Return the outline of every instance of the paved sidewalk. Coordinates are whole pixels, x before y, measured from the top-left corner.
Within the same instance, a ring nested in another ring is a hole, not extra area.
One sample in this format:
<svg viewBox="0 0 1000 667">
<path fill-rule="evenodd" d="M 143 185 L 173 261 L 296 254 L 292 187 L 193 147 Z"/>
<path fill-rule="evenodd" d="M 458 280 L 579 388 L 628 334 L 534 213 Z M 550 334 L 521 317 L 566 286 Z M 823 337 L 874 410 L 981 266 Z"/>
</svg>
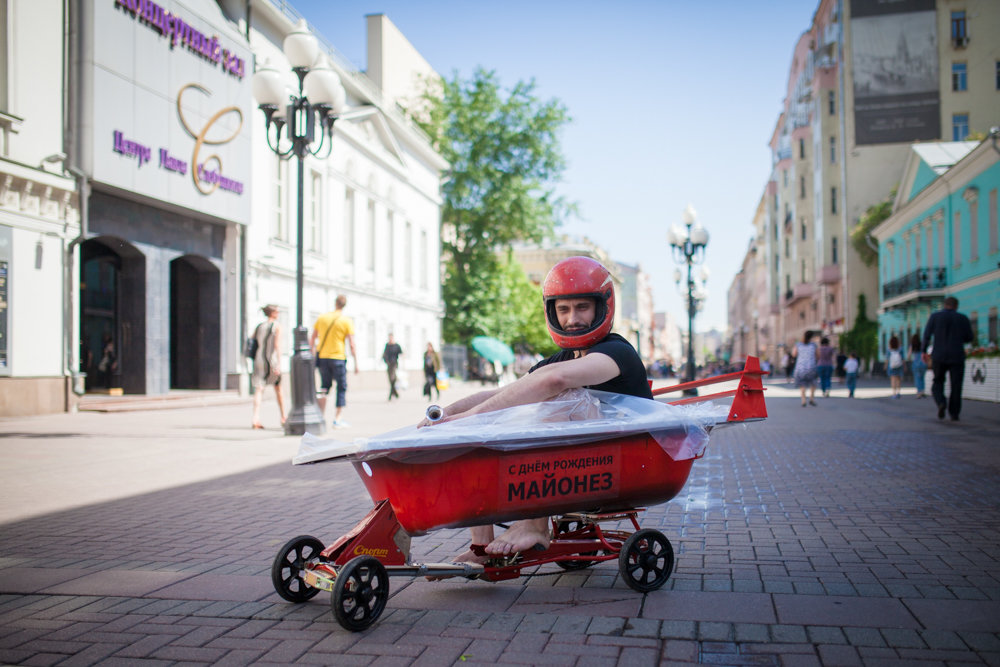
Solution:
<svg viewBox="0 0 1000 667">
<path fill-rule="evenodd" d="M 1000 461 L 997 446 L 1000 408 L 966 400 L 961 422 L 937 421 L 930 399 L 891 399 L 879 383 L 864 383 L 856 400 L 836 396 L 802 409 L 792 388 L 772 380 L 767 397 L 770 416 L 766 422 L 717 430 L 680 496 L 643 514 L 642 525 L 664 531 L 678 553 L 675 573 L 662 589 L 642 596 L 623 585 L 612 562 L 579 571 L 499 583 L 391 580 L 393 596 L 380 622 L 362 634 L 347 633 L 332 618 L 326 593 L 301 606 L 283 602 L 272 591 L 268 573 L 275 552 L 289 537 L 310 532 L 328 543 L 351 528 L 372 504 L 350 465 L 289 466 L 298 439 L 281 437 L 273 400 L 266 404 L 265 423 L 276 424 L 271 432 L 248 429 L 250 404 L 138 413 L 65 415 L 0 421 L 0 662 L 15 664 L 168 664 L 178 662 L 233 664 L 533 664 L 928 665 L 1000 663 Z M 426 405 L 412 390 L 398 404 L 373 391 L 354 394 L 345 416 L 354 426 L 330 435 L 370 435 L 416 421 Z M 412 557 L 418 562 L 446 560 L 465 546 L 465 531 L 441 530 L 413 540 Z M 442 398 L 446 403 L 479 387 L 458 385 Z"/>
</svg>

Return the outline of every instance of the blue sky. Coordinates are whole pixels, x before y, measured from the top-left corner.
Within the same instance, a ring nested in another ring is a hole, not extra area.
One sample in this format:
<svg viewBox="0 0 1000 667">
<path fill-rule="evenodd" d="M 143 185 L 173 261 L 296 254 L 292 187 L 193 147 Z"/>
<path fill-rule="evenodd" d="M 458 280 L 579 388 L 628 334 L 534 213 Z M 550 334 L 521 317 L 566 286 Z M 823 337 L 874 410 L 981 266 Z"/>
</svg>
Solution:
<svg viewBox="0 0 1000 667">
<path fill-rule="evenodd" d="M 620 262 L 640 265 L 652 278 L 656 310 L 667 310 L 686 322 L 685 303 L 673 284 L 674 263 L 665 236 L 690 202 L 710 235 L 705 264 L 710 272 L 708 302 L 696 321 L 696 330 L 726 326 L 726 293 L 752 237 L 752 218 L 770 171 L 768 142 L 781 108 L 794 44 L 809 25 L 819 0 L 772 0 L 766 3 L 727 0 L 638 2 L 540 1 L 487 2 L 431 0 L 294 0 L 291 4 L 360 70 L 366 67 L 365 14 L 385 13 L 441 75 L 469 75 L 477 66 L 496 71 L 504 85 L 535 78 L 539 97 L 560 99 L 573 119 L 560 138 L 568 164 L 559 193 L 579 205 L 580 215 L 561 227 L 563 232 L 590 237 Z"/>
</svg>

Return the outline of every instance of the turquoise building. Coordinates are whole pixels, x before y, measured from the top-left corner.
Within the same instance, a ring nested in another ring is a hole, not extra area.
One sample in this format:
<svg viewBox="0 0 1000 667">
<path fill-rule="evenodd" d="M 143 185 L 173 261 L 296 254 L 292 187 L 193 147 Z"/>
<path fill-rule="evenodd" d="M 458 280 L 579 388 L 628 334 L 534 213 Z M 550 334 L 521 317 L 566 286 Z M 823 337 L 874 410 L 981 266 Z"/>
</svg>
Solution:
<svg viewBox="0 0 1000 667">
<path fill-rule="evenodd" d="M 998 188 L 1000 184 L 1000 131 L 995 128 L 983 142 L 941 142 L 914 144 L 907 159 L 891 216 L 871 232 L 878 243 L 879 265 L 879 342 L 883 360 L 892 334 L 900 337 L 905 352 L 910 336 L 921 333 L 930 313 L 940 308 L 945 295 L 959 298 L 959 310 L 970 318 L 979 345 L 998 341 L 998 308 L 1000 304 L 1000 248 L 998 244 Z"/>
</svg>

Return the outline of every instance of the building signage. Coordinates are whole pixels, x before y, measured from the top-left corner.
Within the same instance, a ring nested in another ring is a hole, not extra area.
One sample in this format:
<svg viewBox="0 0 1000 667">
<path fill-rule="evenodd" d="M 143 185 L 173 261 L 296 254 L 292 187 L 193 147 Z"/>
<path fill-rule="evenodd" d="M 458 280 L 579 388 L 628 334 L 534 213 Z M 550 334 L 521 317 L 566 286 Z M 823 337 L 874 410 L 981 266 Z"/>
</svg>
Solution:
<svg viewBox="0 0 1000 667">
<path fill-rule="evenodd" d="M 250 216 L 249 186 L 251 171 L 250 132 L 245 119 L 252 104 L 250 77 L 246 75 L 250 55 L 242 36 L 214 0 L 100 0 L 90 5 L 84 61 L 92 64 L 84 127 L 90 127 L 85 152 L 94 181 L 203 214 L 246 224 Z"/>
<path fill-rule="evenodd" d="M 856 143 L 860 145 L 932 140 L 941 138 L 935 0 L 896 0 L 889 2 L 866 0 L 850 0 L 851 18 L 854 106 Z"/>
<path fill-rule="evenodd" d="M 227 48 L 222 48 L 218 35 L 214 35 L 210 38 L 185 21 L 179 14 L 173 14 L 151 0 L 115 0 L 118 7 L 129 12 L 138 20 L 143 22 L 170 40 L 170 47 L 173 48 L 179 43 L 203 58 L 216 64 L 221 63 L 223 70 L 240 78 L 244 77 L 246 69 L 245 60 Z"/>
</svg>

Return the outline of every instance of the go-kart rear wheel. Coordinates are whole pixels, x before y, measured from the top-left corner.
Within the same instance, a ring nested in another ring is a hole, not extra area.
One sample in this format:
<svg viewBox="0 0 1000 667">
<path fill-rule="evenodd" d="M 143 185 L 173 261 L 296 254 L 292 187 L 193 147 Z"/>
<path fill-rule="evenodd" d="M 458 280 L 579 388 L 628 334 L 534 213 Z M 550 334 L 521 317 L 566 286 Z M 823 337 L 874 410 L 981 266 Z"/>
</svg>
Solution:
<svg viewBox="0 0 1000 667">
<path fill-rule="evenodd" d="M 560 519 L 556 522 L 556 526 L 554 538 L 558 538 L 561 535 L 577 531 L 583 529 L 586 525 L 583 521 L 575 520 Z M 574 559 L 572 560 L 556 561 L 555 564 L 564 570 L 571 571 L 584 569 L 593 565 L 598 561 L 586 559 Z M 599 551 L 581 553 L 580 556 L 597 556 Z"/>
<path fill-rule="evenodd" d="M 640 592 L 649 592 L 660 588 L 671 575 L 674 563 L 674 552 L 668 539 L 658 531 L 650 529 L 642 529 L 632 534 L 624 543 L 619 554 L 619 571 L 626 584 L 631 588 Z"/>
<path fill-rule="evenodd" d="M 388 574 L 383 564 L 376 558 L 369 556 L 360 556 L 353 559 L 343 566 L 338 573 L 331 600 L 333 612 L 339 624 L 349 631 L 358 632 L 366 629 L 378 619 L 384 610 L 389 594 Z"/>
<path fill-rule="evenodd" d="M 305 602 L 319 593 L 320 589 L 309 586 L 301 576 L 307 562 L 318 557 L 324 548 L 322 542 L 313 536 L 301 535 L 288 541 L 279 551 L 272 565 L 271 573 L 272 583 L 279 596 L 288 601 L 298 603 Z"/>
</svg>

